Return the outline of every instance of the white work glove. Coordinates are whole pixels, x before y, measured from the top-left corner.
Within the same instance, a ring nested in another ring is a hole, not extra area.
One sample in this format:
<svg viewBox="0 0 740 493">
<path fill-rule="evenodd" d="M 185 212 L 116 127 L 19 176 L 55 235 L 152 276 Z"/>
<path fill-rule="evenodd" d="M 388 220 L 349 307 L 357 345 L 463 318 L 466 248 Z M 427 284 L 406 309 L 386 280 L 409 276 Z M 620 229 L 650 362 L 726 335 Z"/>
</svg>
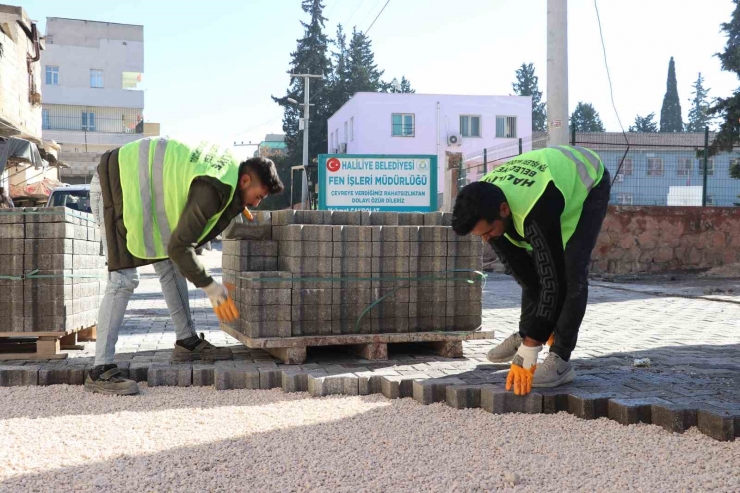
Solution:
<svg viewBox="0 0 740 493">
<path fill-rule="evenodd" d="M 239 317 L 239 313 L 227 289 L 222 285 L 214 281 L 210 284 L 202 288 L 211 301 L 215 313 L 221 322 L 229 322 Z"/>
</svg>

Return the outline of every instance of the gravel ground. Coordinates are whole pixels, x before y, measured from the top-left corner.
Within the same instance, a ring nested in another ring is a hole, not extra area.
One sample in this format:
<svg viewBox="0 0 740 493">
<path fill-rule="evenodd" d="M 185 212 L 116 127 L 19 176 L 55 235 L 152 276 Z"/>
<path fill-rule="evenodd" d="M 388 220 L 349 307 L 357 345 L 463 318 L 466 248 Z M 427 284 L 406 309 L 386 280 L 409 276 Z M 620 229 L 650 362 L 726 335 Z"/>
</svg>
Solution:
<svg viewBox="0 0 740 493">
<path fill-rule="evenodd" d="M 440 404 L 422 406 L 409 399 L 390 401 L 380 396 L 310 398 L 306 393 L 286 394 L 278 389 L 270 391 L 216 391 L 211 388 L 143 388 L 145 394 L 131 398 L 89 395 L 80 387 L 56 386 L 0 388 L 0 492 L 74 491 L 79 492 L 138 491 L 364 492 L 563 491 L 740 491 L 740 442 L 717 442 L 692 430 L 681 436 L 651 425 L 623 426 L 609 420 L 585 421 L 569 415 L 493 415 L 480 410 L 457 411 Z"/>
</svg>

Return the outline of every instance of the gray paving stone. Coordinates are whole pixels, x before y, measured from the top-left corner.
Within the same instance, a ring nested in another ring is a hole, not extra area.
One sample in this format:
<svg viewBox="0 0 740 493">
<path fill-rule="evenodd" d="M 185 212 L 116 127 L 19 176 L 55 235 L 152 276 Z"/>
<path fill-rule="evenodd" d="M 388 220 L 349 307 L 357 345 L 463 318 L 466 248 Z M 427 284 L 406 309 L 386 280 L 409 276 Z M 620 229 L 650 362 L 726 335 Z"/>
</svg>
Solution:
<svg viewBox="0 0 740 493">
<path fill-rule="evenodd" d="M 535 414 L 542 413 L 543 409 L 543 398 L 541 394 L 535 391 L 523 396 L 517 396 L 511 391 L 507 391 L 502 387 L 487 385 L 481 386 L 480 407 L 487 411 L 495 414 L 512 413 L 522 413 Z"/>
<path fill-rule="evenodd" d="M 446 387 L 454 385 L 460 385 L 466 383 L 461 380 L 456 378 L 448 378 L 446 379 L 437 379 L 417 380 L 413 382 L 412 391 L 414 400 L 424 405 L 428 405 L 437 402 L 445 402 L 447 397 Z"/>
<path fill-rule="evenodd" d="M 331 225 L 352 225 L 361 226 L 361 217 L 362 215 L 360 211 L 331 211 Z"/>
<path fill-rule="evenodd" d="M 713 411 L 702 409 L 697 410 L 697 426 L 700 432 L 717 440 L 722 441 L 734 441 L 735 435 L 735 417 L 727 413 L 720 411 Z"/>
<path fill-rule="evenodd" d="M 45 364 L 41 366 L 38 372 L 38 385 L 53 385 L 57 384 L 78 385 L 83 385 L 86 374 L 86 368 L 84 364 L 74 365 L 65 364 L 68 362 L 63 360 L 62 364 L 55 363 Z"/>
<path fill-rule="evenodd" d="M 608 401 L 614 395 L 584 394 L 578 395 L 568 394 L 568 412 L 582 419 L 597 419 L 603 417 L 608 417 Z"/>
<path fill-rule="evenodd" d="M 171 386 L 188 387 L 192 385 L 192 364 L 153 364 L 148 368 L 147 379 L 148 386 Z"/>
<path fill-rule="evenodd" d="M 282 387 L 282 371 L 277 369 L 265 369 L 259 368 L 260 384 L 260 389 L 269 389 Z"/>
<path fill-rule="evenodd" d="M 358 386 L 358 378 L 354 375 L 348 375 L 318 376 L 308 375 L 308 392 L 314 397 L 319 397 L 329 395 L 358 395 L 359 391 Z"/>
<path fill-rule="evenodd" d="M 365 395 L 380 394 L 382 391 L 382 375 L 375 375 L 369 372 L 358 373 L 358 391 L 359 395 Z"/>
<path fill-rule="evenodd" d="M 697 425 L 697 413 L 695 409 L 690 409 L 683 405 L 679 405 L 668 403 L 666 404 L 653 404 L 651 407 L 651 420 L 652 424 L 660 426 L 670 432 L 682 433 L 693 426 Z"/>
<path fill-rule="evenodd" d="M 129 378 L 137 382 L 148 382 L 148 370 L 151 364 L 152 363 L 147 362 L 143 362 L 131 361 L 129 368 Z"/>
<path fill-rule="evenodd" d="M 670 402 L 660 398 L 653 397 L 640 399 L 631 398 L 627 399 L 610 399 L 608 402 L 608 418 L 614 420 L 621 424 L 626 425 L 641 423 L 651 424 L 652 420 L 652 411 L 653 405 L 670 405 Z"/>
<path fill-rule="evenodd" d="M 305 373 L 287 370 L 283 370 L 281 373 L 281 386 L 284 392 L 290 393 L 293 392 L 308 392 L 308 374 Z"/>
<path fill-rule="evenodd" d="M 450 407 L 457 409 L 474 408 L 479 408 L 481 405 L 481 387 L 477 385 L 461 384 L 463 385 L 451 385 L 446 387 L 446 404 Z"/>
<path fill-rule="evenodd" d="M 38 385 L 39 382 L 38 375 L 41 365 L 29 365 L 19 366 L 2 364 L 0 367 L 0 387 L 25 386 Z"/>
<path fill-rule="evenodd" d="M 192 386 L 210 386 L 214 385 L 214 372 L 215 368 L 214 364 L 203 364 L 195 363 L 192 367 Z"/>
<path fill-rule="evenodd" d="M 407 376 L 383 376 L 381 379 L 381 392 L 387 399 L 394 399 L 408 397 L 413 397 L 413 383 L 415 379 Z"/>
<path fill-rule="evenodd" d="M 218 390 L 241 389 L 260 389 L 260 373 L 255 364 L 239 364 L 242 362 L 219 362 L 215 364 L 214 374 L 215 388 Z"/>
</svg>

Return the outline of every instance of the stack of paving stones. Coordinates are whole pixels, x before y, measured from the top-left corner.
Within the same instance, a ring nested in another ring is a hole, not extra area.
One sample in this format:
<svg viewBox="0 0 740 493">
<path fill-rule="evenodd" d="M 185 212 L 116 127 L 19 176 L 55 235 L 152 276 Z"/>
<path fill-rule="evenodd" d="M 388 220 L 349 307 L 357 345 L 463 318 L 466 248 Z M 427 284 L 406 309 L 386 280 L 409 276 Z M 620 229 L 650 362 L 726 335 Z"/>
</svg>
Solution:
<svg viewBox="0 0 740 493">
<path fill-rule="evenodd" d="M 254 223 L 243 223 L 231 229 L 223 243 L 223 281 L 234 288 L 232 295 L 242 316 L 231 327 L 249 338 L 284 338 L 289 337 L 475 330 L 481 323 L 481 281 L 473 272 L 481 268 L 481 242 L 474 236 L 458 237 L 449 225 L 450 213 L 381 213 L 338 211 L 279 211 L 260 215 Z"/>
<path fill-rule="evenodd" d="M 100 237 L 92 215 L 60 207 L 47 208 L 19 208 L 0 212 L 0 276 L 25 277 L 21 279 L 0 279 L 1 288 L 0 311 L 3 315 L 0 325 L 0 332 L 24 333 L 43 332 L 68 332 L 96 325 L 106 259 L 101 254 Z"/>
</svg>

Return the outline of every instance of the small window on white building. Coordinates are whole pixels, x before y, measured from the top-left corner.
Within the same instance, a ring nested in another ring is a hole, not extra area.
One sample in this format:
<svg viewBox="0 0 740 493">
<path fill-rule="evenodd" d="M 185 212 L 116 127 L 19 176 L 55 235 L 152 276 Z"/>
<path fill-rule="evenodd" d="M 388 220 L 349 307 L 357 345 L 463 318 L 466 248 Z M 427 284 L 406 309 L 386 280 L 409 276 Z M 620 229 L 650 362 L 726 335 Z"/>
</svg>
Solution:
<svg viewBox="0 0 740 493">
<path fill-rule="evenodd" d="M 90 69 L 90 88 L 103 88 L 103 71 L 96 69 Z"/>
<path fill-rule="evenodd" d="M 42 112 L 42 129 L 45 130 L 51 129 L 50 116 L 50 111 L 47 109 L 43 109 Z"/>
<path fill-rule="evenodd" d="M 82 111 L 82 130 L 91 131 L 95 131 L 95 114 L 92 112 Z"/>
<path fill-rule="evenodd" d="M 349 128 L 350 134 L 350 141 L 353 141 L 354 139 L 354 117 L 351 117 L 350 120 Z"/>
<path fill-rule="evenodd" d="M 415 133 L 415 118 L 414 114 L 393 113 L 392 116 L 392 136 L 401 137 L 414 137 Z"/>
<path fill-rule="evenodd" d="M 347 143 L 349 139 L 348 125 L 348 121 L 345 121 L 344 124 L 344 143 Z"/>
<path fill-rule="evenodd" d="M 59 85 L 59 66 L 50 66 L 46 65 L 46 85 Z"/>
<path fill-rule="evenodd" d="M 625 176 L 631 176 L 633 173 L 633 162 L 632 158 L 624 158 L 623 163 L 621 160 L 617 162 L 618 167 L 620 162 L 622 162 L 621 168 L 618 173 Z"/>
<path fill-rule="evenodd" d="M 517 116 L 496 116 L 496 138 L 517 138 Z"/>
<path fill-rule="evenodd" d="M 664 176 L 664 164 L 662 158 L 647 158 L 647 176 Z"/>
<path fill-rule="evenodd" d="M 632 205 L 633 203 L 633 194 L 625 193 L 621 194 L 617 194 L 616 199 L 617 204 L 620 205 Z"/>
<path fill-rule="evenodd" d="M 480 120 L 480 116 L 466 115 L 460 115 L 460 132 L 462 137 L 481 137 Z"/>
<path fill-rule="evenodd" d="M 712 159 L 708 159 L 707 162 L 707 175 L 709 176 L 713 176 L 714 174 L 714 160 Z M 704 159 L 700 157 L 699 162 L 699 167 L 700 175 L 703 176 L 704 172 Z"/>
<path fill-rule="evenodd" d="M 690 158 L 678 158 L 677 163 L 677 169 L 676 176 L 689 176 L 692 169 L 693 160 Z"/>
</svg>

